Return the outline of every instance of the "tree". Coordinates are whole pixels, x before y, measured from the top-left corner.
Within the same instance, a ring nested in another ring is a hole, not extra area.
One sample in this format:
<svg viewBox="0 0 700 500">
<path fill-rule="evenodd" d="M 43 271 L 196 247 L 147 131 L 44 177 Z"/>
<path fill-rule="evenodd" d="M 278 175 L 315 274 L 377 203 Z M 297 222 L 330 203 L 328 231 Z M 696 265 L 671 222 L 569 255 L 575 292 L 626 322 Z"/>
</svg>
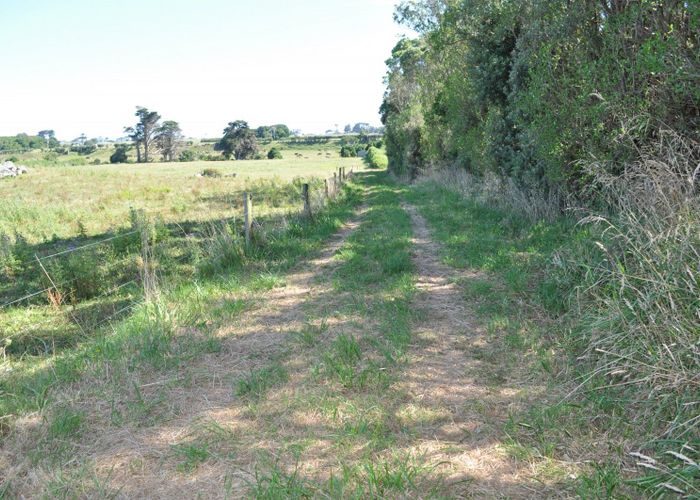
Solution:
<svg viewBox="0 0 700 500">
<path fill-rule="evenodd" d="M 359 134 L 364 132 L 368 132 L 371 128 L 369 124 L 361 122 L 362 123 L 356 123 L 352 130 L 355 133 Z"/>
<path fill-rule="evenodd" d="M 272 139 L 274 140 L 288 138 L 291 134 L 290 130 L 288 126 L 284 124 L 276 124 L 269 126 L 259 126 L 255 131 L 256 137 L 263 139 Z"/>
<path fill-rule="evenodd" d="M 347 134 L 352 132 L 352 126 L 349 124 L 347 124 L 344 128 L 344 132 Z"/>
<path fill-rule="evenodd" d="M 272 127 L 268 126 L 261 126 L 256 129 L 256 137 L 262 139 L 268 139 L 272 138 L 273 134 L 273 132 Z"/>
<path fill-rule="evenodd" d="M 137 149 L 137 162 L 143 162 L 149 162 L 149 150 L 152 148 L 158 126 L 158 122 L 161 118 L 158 113 L 139 106 L 135 114 L 140 119 L 135 127 L 126 127 L 124 130 L 134 142 Z M 140 147 L 143 146 L 143 155 L 142 157 Z"/>
<path fill-rule="evenodd" d="M 154 140 L 163 157 L 163 161 L 172 161 L 176 154 L 182 138 L 182 132 L 177 122 L 173 121 L 165 121 L 155 130 Z"/>
<path fill-rule="evenodd" d="M 249 159 L 254 157 L 258 151 L 258 145 L 255 132 L 251 129 L 246 121 L 238 120 L 228 124 L 224 131 L 222 139 L 217 144 L 217 150 L 220 150 L 226 159 L 233 157 L 238 160 Z"/>
<path fill-rule="evenodd" d="M 97 150 L 97 139 L 90 139 L 88 140 L 85 134 L 81 134 L 81 136 L 73 141 L 70 147 L 70 151 L 75 152 L 81 155 L 87 155 L 91 154 Z"/>
<path fill-rule="evenodd" d="M 37 136 L 42 138 L 46 143 L 47 148 L 50 148 L 58 144 L 55 138 L 55 134 L 54 130 L 47 129 L 47 130 L 38 131 Z"/>
<path fill-rule="evenodd" d="M 140 129 L 137 125 L 136 127 L 125 127 L 124 131 L 128 136 L 134 143 L 136 149 L 137 155 L 137 163 L 142 163 L 141 147 L 142 141 L 141 137 L 142 137 Z"/>
<path fill-rule="evenodd" d="M 284 124 L 276 124 L 271 127 L 273 130 L 273 139 L 282 139 L 287 138 L 292 134 L 288 126 Z"/>
<path fill-rule="evenodd" d="M 115 150 L 110 157 L 110 163 L 114 164 L 121 163 L 126 163 L 128 159 L 127 153 L 129 146 L 125 144 L 120 144 L 115 146 Z"/>
</svg>

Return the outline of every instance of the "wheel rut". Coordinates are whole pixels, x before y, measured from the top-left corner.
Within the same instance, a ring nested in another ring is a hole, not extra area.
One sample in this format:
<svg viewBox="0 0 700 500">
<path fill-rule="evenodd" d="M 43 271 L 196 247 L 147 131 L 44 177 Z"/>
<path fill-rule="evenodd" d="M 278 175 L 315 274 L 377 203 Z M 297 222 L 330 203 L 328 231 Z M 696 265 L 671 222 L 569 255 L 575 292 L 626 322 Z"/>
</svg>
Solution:
<svg viewBox="0 0 700 500">
<path fill-rule="evenodd" d="M 485 275 L 456 270 L 440 262 L 441 246 L 432 239 L 426 221 L 411 204 L 404 203 L 403 207 L 412 219 L 417 294 L 415 301 L 418 319 L 414 329 L 417 346 L 412 351 L 399 388 L 410 396 L 416 413 L 425 416 L 417 431 L 419 438 L 412 440 L 412 453 L 425 456 L 445 477 L 450 491 L 458 496 L 521 498 L 536 497 L 542 494 L 542 489 L 531 486 L 526 468 L 509 457 L 504 442 L 506 438 L 502 429 L 510 412 L 522 406 L 523 393 L 513 381 L 498 382 L 491 376 L 499 367 L 497 358 L 490 359 L 482 353 L 491 349 L 493 341 L 479 324 L 475 314 L 458 287 L 457 279 L 486 279 Z"/>
</svg>

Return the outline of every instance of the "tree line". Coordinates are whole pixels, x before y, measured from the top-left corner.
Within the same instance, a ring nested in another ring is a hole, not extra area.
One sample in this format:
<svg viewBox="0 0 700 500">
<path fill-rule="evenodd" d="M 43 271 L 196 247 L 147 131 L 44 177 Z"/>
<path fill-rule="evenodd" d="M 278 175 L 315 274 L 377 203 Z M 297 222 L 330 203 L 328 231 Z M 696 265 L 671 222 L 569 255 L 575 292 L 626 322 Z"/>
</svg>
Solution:
<svg viewBox="0 0 700 500">
<path fill-rule="evenodd" d="M 582 164 L 594 162 L 613 173 L 620 171 L 638 155 L 640 147 L 655 140 L 665 128 L 698 142 L 700 135 L 700 2 L 645 0 L 583 0 L 575 2 L 540 0 L 410 0 L 398 4 L 394 19 L 420 33 L 417 38 L 405 38 L 397 43 L 387 61 L 386 92 L 380 111 L 386 128 L 386 144 L 392 170 L 413 175 L 420 170 L 448 164 L 458 166 L 478 175 L 491 171 L 521 184 L 587 196 L 591 185 Z"/>
<path fill-rule="evenodd" d="M 184 141 L 179 123 L 171 120 L 160 122 L 161 118 L 159 113 L 144 107 L 138 107 L 135 115 L 138 119 L 137 123 L 124 129 L 136 150 L 138 164 L 151 162 L 153 151 L 161 153 L 163 161 L 173 162 Z M 289 127 L 283 124 L 277 124 L 269 126 L 261 126 L 253 130 L 245 120 L 237 120 L 229 123 L 223 131 L 223 137 L 214 144 L 215 151 L 220 151 L 225 159 L 231 159 L 242 160 L 256 158 L 259 154 L 259 140 L 275 140 L 288 138 L 291 134 Z M 127 161 L 128 145 L 117 145 L 115 151 L 109 160 L 113 163 L 123 163 Z M 273 148 L 268 154 L 268 158 L 276 159 L 281 157 L 279 150 Z M 184 155 L 183 160 L 190 159 L 190 155 Z"/>
</svg>

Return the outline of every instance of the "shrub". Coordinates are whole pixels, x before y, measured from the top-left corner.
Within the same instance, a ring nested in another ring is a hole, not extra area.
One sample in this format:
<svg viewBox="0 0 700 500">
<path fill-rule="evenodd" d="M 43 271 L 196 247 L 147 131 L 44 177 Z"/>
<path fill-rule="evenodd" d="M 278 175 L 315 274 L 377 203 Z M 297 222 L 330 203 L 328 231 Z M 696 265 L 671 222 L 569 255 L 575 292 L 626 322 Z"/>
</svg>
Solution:
<svg viewBox="0 0 700 500">
<path fill-rule="evenodd" d="M 357 157 L 357 146 L 351 145 L 346 145 L 341 147 L 340 154 L 341 157 L 346 158 L 353 157 Z"/>
<path fill-rule="evenodd" d="M 192 150 L 188 149 L 182 151 L 178 157 L 178 161 L 183 162 L 187 162 L 196 161 L 197 157 L 196 153 Z"/>
<path fill-rule="evenodd" d="M 127 153 L 129 146 L 121 144 L 116 146 L 115 145 L 115 150 L 110 157 L 110 163 L 114 164 L 121 163 L 126 163 L 128 159 Z"/>
<path fill-rule="evenodd" d="M 282 159 L 283 157 L 281 152 L 278 148 L 274 147 L 269 150 L 269 151 L 267 155 L 268 159 L 274 160 L 275 159 Z"/>
<path fill-rule="evenodd" d="M 372 168 L 384 169 L 388 167 L 388 159 L 385 153 L 381 150 L 373 146 L 368 149 L 365 159 L 366 162 L 369 167 Z"/>
<path fill-rule="evenodd" d="M 222 173 L 220 170 L 213 168 L 205 168 L 201 173 L 202 176 L 205 177 L 218 178 L 222 177 Z"/>
</svg>

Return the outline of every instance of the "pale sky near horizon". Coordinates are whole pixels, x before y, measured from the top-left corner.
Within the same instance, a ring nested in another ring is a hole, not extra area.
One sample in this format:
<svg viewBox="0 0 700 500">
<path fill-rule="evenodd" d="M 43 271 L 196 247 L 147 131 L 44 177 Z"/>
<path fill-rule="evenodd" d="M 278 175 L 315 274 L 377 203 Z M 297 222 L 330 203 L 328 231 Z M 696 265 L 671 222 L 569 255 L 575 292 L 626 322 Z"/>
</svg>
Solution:
<svg viewBox="0 0 700 500">
<path fill-rule="evenodd" d="M 384 89 L 382 80 L 386 70 L 384 63 L 404 30 L 392 20 L 393 0 L 199 0 L 0 0 L 0 47 L 4 47 L 0 75 L 0 135 L 33 134 L 43 129 L 55 129 L 58 139 L 69 140 L 80 135 L 120 137 L 125 126 L 134 124 L 136 105 L 159 111 L 163 118 L 178 121 L 187 137 L 217 137 L 229 121 L 245 119 L 253 126 L 282 123 L 311 134 L 361 121 L 379 125 L 378 111 Z"/>
</svg>

